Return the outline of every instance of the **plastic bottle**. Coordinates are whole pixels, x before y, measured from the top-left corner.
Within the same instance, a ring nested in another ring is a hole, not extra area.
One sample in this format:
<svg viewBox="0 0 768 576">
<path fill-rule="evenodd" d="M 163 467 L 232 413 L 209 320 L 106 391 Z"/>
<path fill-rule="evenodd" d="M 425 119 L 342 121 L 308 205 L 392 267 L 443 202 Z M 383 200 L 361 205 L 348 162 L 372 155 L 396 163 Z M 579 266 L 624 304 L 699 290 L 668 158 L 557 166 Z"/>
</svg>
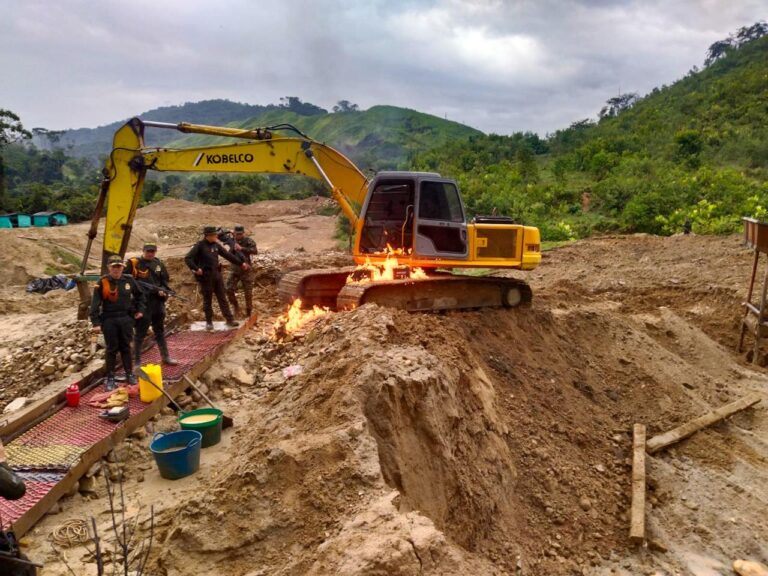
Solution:
<svg viewBox="0 0 768 576">
<path fill-rule="evenodd" d="M 69 407 L 78 407 L 80 400 L 80 389 L 78 383 L 74 383 L 68 387 L 66 391 L 66 402 Z"/>
</svg>

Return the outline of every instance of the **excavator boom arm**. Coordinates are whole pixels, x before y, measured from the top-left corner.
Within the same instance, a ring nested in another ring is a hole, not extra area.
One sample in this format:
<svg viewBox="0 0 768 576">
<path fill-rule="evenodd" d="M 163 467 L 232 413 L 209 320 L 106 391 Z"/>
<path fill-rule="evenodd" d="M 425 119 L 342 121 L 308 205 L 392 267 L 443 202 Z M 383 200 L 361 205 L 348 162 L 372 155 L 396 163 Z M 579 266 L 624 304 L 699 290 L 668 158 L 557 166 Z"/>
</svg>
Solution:
<svg viewBox="0 0 768 576">
<path fill-rule="evenodd" d="M 193 172 L 296 174 L 314 178 L 326 184 L 345 215 L 354 226 L 361 212 L 367 191 L 368 181 L 362 172 L 343 154 L 294 130 L 300 137 L 273 138 L 270 129 L 242 129 L 186 124 L 167 124 L 133 119 L 117 131 L 105 172 L 107 184 L 107 210 L 102 259 L 104 263 L 110 254 L 124 255 L 126 250 L 147 170 Z M 160 128 L 172 128 L 182 132 L 248 139 L 244 142 L 180 149 L 160 148 L 145 148 L 144 143 L 144 130 L 146 126 Z"/>
</svg>

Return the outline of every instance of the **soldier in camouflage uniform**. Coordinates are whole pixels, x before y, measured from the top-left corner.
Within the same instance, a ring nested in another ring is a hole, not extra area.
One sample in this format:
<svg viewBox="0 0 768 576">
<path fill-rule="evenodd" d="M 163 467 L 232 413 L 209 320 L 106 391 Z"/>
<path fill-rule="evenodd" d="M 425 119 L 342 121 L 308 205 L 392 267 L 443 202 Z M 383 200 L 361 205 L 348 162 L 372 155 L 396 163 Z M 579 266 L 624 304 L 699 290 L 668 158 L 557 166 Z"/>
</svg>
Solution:
<svg viewBox="0 0 768 576">
<path fill-rule="evenodd" d="M 135 366 L 141 366 L 141 350 L 144 339 L 151 325 L 163 363 L 169 365 L 178 365 L 177 361 L 170 356 L 165 335 L 165 321 L 166 311 L 165 306 L 168 296 L 169 284 L 169 276 L 165 264 L 156 257 L 157 247 L 156 243 L 146 243 L 143 247 L 142 257 L 129 258 L 124 274 L 131 276 L 138 281 L 140 287 L 145 292 L 146 302 L 146 312 L 142 318 L 136 321 L 134 337 L 134 362 Z"/>
<path fill-rule="evenodd" d="M 120 353 L 129 384 L 136 384 L 137 380 L 133 372 L 133 364 L 131 352 L 131 342 L 133 338 L 134 322 L 142 318 L 145 311 L 145 294 L 139 287 L 132 276 L 123 275 L 125 265 L 120 255 L 113 255 L 108 258 L 108 274 L 99 279 L 93 294 L 90 314 L 94 332 L 99 332 L 103 334 L 106 346 L 106 389 L 111 390 L 116 387 L 115 373 L 117 354 Z"/>
<path fill-rule="evenodd" d="M 236 294 L 238 284 L 242 283 L 246 308 L 246 317 L 251 317 L 253 310 L 252 301 L 253 279 L 252 267 L 247 270 L 236 267 L 231 267 L 227 282 L 227 295 L 236 315 L 239 315 L 240 310 Z M 237 224 L 234 228 L 234 235 L 235 243 L 234 248 L 237 255 L 246 263 L 251 266 L 251 256 L 257 254 L 257 247 L 255 241 L 245 234 L 244 226 Z"/>
</svg>

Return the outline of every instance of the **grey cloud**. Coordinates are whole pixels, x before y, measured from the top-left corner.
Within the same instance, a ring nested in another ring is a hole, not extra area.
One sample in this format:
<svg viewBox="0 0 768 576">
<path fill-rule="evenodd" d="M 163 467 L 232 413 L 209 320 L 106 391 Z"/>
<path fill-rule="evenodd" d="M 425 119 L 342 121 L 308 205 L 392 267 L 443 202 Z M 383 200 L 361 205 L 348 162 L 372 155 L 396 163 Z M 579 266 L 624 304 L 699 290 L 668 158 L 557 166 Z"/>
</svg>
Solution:
<svg viewBox="0 0 768 576">
<path fill-rule="evenodd" d="M 0 28 L 0 64 L 9 80 L 0 85 L 0 106 L 19 112 L 26 126 L 43 126 L 54 129 L 105 124 L 158 106 L 210 98 L 227 98 L 261 105 L 291 94 L 327 107 L 344 98 L 366 107 L 377 104 L 399 105 L 457 120 L 489 132 L 508 133 L 518 130 L 551 131 L 597 113 L 605 100 L 620 90 L 644 93 L 683 76 L 692 65 L 701 64 L 707 46 L 743 25 L 764 18 L 762 0 L 601 1 L 557 0 L 524 1 L 478 0 L 344 2 L 340 0 L 182 1 L 120 1 L 64 0 L 54 3 L 41 0 L 6 0 Z"/>
</svg>

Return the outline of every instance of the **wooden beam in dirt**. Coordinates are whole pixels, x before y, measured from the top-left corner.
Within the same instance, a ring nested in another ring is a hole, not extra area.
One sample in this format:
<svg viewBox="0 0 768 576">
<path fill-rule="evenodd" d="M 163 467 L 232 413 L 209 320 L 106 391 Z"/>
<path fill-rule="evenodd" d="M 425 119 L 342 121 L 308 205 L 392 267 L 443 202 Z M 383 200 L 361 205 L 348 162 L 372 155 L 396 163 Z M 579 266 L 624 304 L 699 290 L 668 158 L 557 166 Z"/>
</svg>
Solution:
<svg viewBox="0 0 768 576">
<path fill-rule="evenodd" d="M 71 490 L 79 480 L 94 464 L 125 439 L 130 434 L 160 412 L 167 402 L 166 396 L 160 396 L 139 413 L 132 416 L 123 422 L 123 425 L 115 429 L 112 434 L 93 445 L 81 455 L 78 463 L 71 467 L 61 481 L 55 486 L 37 503 L 12 525 L 17 537 L 21 537 L 38 522 L 41 517 L 51 509 L 54 504 Z M 250 329 L 256 321 L 255 317 L 245 322 L 237 331 L 234 337 L 221 347 L 207 354 L 186 373 L 193 381 L 207 370 L 226 349 L 230 345 Z M 173 399 L 190 386 L 182 379 L 177 382 L 170 383 L 165 389 Z"/>
<path fill-rule="evenodd" d="M 741 576 L 768 576 L 768 568 L 761 563 L 754 561 L 736 560 L 733 564 L 734 571 Z"/>
<path fill-rule="evenodd" d="M 761 401 L 762 397 L 761 393 L 752 393 L 738 400 L 723 406 L 700 417 L 690 421 L 680 426 L 650 439 L 647 444 L 647 450 L 649 454 L 653 454 L 668 446 L 688 437 L 700 430 L 724 419 Z"/>
<path fill-rule="evenodd" d="M 635 424 L 633 430 L 633 455 L 632 478 L 632 495 L 630 529 L 629 539 L 632 543 L 642 543 L 645 539 L 645 507 L 646 485 L 646 463 L 645 459 L 646 451 L 646 426 L 642 424 Z"/>
</svg>

